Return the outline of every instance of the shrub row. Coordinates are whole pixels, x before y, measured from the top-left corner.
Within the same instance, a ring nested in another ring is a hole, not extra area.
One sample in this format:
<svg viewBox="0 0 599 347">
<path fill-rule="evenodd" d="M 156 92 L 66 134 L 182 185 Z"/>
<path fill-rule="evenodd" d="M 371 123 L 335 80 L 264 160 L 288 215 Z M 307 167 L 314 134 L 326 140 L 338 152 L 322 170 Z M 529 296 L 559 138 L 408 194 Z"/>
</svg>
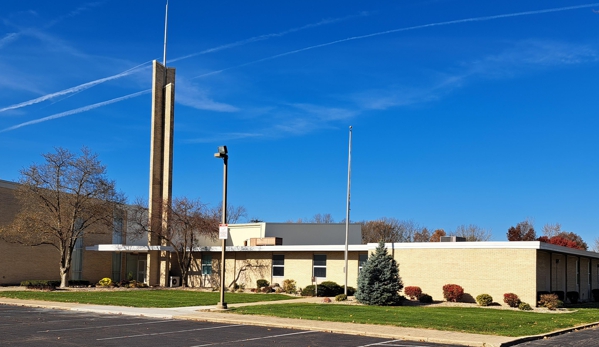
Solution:
<svg viewBox="0 0 599 347">
<path fill-rule="evenodd" d="M 316 286 L 314 285 L 309 285 L 301 290 L 301 296 L 313 296 L 324 297 L 332 297 L 336 296 L 340 294 L 344 294 L 345 288 L 332 281 L 324 281 Z M 347 291 L 347 296 L 353 296 L 355 293 L 355 288 L 348 286 Z"/>
<path fill-rule="evenodd" d="M 20 286 L 28 287 L 28 289 L 51 290 L 53 290 L 60 286 L 61 280 L 26 280 L 21 282 L 20 281 Z M 73 287 L 78 286 L 89 286 L 91 282 L 83 280 L 70 280 L 67 285 Z"/>
</svg>

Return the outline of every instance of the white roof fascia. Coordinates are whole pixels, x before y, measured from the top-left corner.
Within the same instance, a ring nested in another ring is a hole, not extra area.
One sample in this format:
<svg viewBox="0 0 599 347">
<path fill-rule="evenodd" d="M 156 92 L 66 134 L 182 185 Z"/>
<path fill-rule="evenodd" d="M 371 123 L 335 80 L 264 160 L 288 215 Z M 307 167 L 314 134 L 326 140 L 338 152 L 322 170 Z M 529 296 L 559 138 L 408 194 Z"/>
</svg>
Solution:
<svg viewBox="0 0 599 347">
<path fill-rule="evenodd" d="M 556 252 L 593 258 L 599 258 L 599 253 L 591 251 L 586 251 L 547 243 L 538 241 L 493 241 L 469 242 L 423 242 L 401 243 L 386 243 L 385 247 L 389 249 L 533 249 Z M 368 243 L 369 249 L 375 249 L 379 243 Z"/>
<path fill-rule="evenodd" d="M 345 245 L 295 245 L 291 246 L 277 245 L 275 246 L 227 246 L 225 251 L 228 252 L 252 251 L 263 252 L 288 252 L 311 251 L 317 252 L 336 251 L 345 251 Z M 217 246 L 213 246 L 211 247 L 194 247 L 192 251 L 199 252 L 197 251 L 210 252 L 221 252 L 221 247 Z M 360 245 L 348 245 L 348 251 L 361 251 L 365 252 L 369 250 L 368 245 L 362 244 Z"/>
<path fill-rule="evenodd" d="M 94 246 L 86 247 L 86 250 L 91 251 L 99 251 L 122 252 L 138 252 L 161 251 L 167 251 L 171 252 L 175 250 L 170 246 L 149 246 L 133 245 L 111 244 L 99 244 Z"/>
</svg>

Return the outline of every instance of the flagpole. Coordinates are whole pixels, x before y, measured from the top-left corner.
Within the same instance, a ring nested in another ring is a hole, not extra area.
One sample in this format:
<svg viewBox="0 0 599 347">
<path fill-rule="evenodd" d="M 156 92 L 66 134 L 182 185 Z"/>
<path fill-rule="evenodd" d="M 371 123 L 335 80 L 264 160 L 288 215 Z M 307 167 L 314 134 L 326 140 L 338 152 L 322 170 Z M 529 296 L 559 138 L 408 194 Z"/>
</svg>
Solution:
<svg viewBox="0 0 599 347">
<path fill-rule="evenodd" d="M 349 126 L 349 139 L 348 162 L 348 169 L 347 192 L 346 219 L 346 224 L 345 247 L 345 268 L 344 266 L 345 274 L 345 279 L 344 294 L 347 295 L 348 279 L 348 242 L 349 234 L 350 212 L 350 199 L 351 177 L 351 162 L 352 140 L 352 126 Z"/>
</svg>

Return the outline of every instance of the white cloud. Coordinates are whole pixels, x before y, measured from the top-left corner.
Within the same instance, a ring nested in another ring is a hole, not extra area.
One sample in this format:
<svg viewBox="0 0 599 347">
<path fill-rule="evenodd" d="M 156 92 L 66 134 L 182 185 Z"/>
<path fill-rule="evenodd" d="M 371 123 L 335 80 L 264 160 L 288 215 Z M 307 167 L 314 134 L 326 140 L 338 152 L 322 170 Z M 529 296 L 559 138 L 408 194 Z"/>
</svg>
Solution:
<svg viewBox="0 0 599 347">
<path fill-rule="evenodd" d="M 175 101 L 180 104 L 191 107 L 196 109 L 220 112 L 235 112 L 239 111 L 239 108 L 226 103 L 215 101 L 209 96 L 207 91 L 200 89 L 197 85 L 187 82 L 185 79 L 179 78 L 175 89 L 176 93 Z"/>
</svg>

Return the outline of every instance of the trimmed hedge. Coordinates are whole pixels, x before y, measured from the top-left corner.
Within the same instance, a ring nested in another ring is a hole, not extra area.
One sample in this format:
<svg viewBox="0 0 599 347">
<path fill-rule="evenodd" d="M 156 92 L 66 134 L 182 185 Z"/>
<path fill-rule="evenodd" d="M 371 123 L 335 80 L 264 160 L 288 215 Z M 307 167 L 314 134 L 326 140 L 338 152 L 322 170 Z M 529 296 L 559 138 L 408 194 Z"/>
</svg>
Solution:
<svg viewBox="0 0 599 347">
<path fill-rule="evenodd" d="M 517 295 L 513 293 L 505 293 L 504 296 L 504 303 L 513 308 L 517 308 L 521 302 L 518 296 L 519 295 Z"/>
<path fill-rule="evenodd" d="M 456 302 L 460 301 L 464 293 L 464 289 L 460 286 L 456 284 L 447 284 L 443 286 L 443 295 L 446 300 L 452 302 Z"/>
<path fill-rule="evenodd" d="M 579 293 L 576 291 L 568 291 L 566 294 L 567 299 L 568 299 L 571 304 L 575 304 L 578 303 L 579 297 Z"/>
<path fill-rule="evenodd" d="M 493 299 L 491 295 L 487 294 L 481 294 L 476 297 L 476 302 L 477 302 L 479 306 L 488 306 L 493 303 Z"/>
<path fill-rule="evenodd" d="M 404 293 L 405 295 L 410 297 L 411 300 L 415 300 L 419 298 L 422 294 L 422 291 L 420 287 L 416 286 L 408 286 L 404 288 Z"/>
<path fill-rule="evenodd" d="M 419 299 L 418 299 L 420 303 L 429 304 L 433 302 L 432 296 L 429 295 L 425 293 L 424 293 L 420 295 Z"/>
</svg>

